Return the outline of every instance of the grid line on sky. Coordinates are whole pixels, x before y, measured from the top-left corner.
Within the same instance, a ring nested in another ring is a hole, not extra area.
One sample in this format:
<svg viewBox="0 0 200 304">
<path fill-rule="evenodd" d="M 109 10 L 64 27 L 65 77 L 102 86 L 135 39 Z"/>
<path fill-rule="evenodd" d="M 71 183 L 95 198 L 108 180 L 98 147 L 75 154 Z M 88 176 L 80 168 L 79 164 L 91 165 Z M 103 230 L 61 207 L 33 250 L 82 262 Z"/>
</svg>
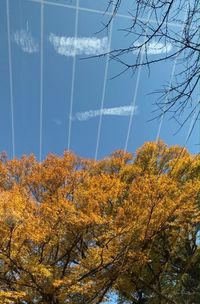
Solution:
<svg viewBox="0 0 200 304">
<path fill-rule="evenodd" d="M 125 144 L 124 151 L 127 151 L 129 139 L 130 138 L 130 134 L 133 120 L 133 116 L 136 104 L 136 100 L 138 92 L 139 85 L 141 73 L 141 69 L 143 61 L 144 55 L 144 51 L 141 55 L 139 65 L 140 63 L 139 69 L 138 67 L 138 72 L 137 77 L 136 86 L 134 94 L 133 102 L 132 103 L 133 109 L 131 110 L 131 114 L 129 120 L 128 128 L 127 133 Z M 147 23 L 149 22 L 151 17 L 152 12 L 151 9 L 148 15 L 147 22 Z M 145 29 L 145 36 L 143 44 L 145 41 L 145 37 L 146 39 L 147 33 Z"/>
<path fill-rule="evenodd" d="M 90 13 L 95 13 L 110 16 L 112 16 L 112 12 L 106 11 L 84 7 L 79 6 L 78 9 L 78 10 Z M 50 5 L 55 6 L 68 8 L 72 9 L 76 9 L 76 6 L 62 3 L 55 2 L 51 2 L 46 0 L 42 0 L 45 5 Z M 133 18 L 129 13 L 129 15 L 118 13 L 117 14 L 116 12 L 115 17 L 119 17 L 132 20 Z M 140 18 L 138 18 L 142 21 L 148 21 L 152 23 L 158 23 L 158 21 L 154 19 Z M 176 22 L 168 22 L 168 25 L 178 27 L 182 27 L 182 25 Z M 40 0 L 27 0 L 36 3 L 40 3 Z"/>
<path fill-rule="evenodd" d="M 13 158 L 15 155 L 15 139 L 14 120 L 14 113 L 13 94 L 13 80 L 12 63 L 11 44 L 10 25 L 10 13 L 9 4 L 9 0 L 6 1 L 6 6 L 7 24 L 7 33 L 8 51 L 8 59 L 9 69 L 9 73 L 10 99 L 11 120 L 11 128 L 12 146 L 12 152 Z"/>
<path fill-rule="evenodd" d="M 141 73 L 141 65 L 140 65 L 137 73 L 137 77 L 135 90 L 134 95 L 133 102 L 130 104 L 133 106 L 133 110 L 131 110 L 130 118 L 129 121 L 128 126 L 126 139 L 125 144 L 124 151 L 127 151 L 128 145 L 130 134 L 133 118 L 134 113 L 136 104 L 136 101 L 139 85 Z M 143 56 L 141 56 L 140 60 L 140 64 L 141 64 L 143 60 Z"/>
<path fill-rule="evenodd" d="M 200 103 L 200 102 L 197 102 L 197 103 L 194 109 L 194 113 L 191 118 L 191 123 L 190 123 L 188 131 L 185 142 L 183 147 L 187 147 L 186 146 L 191 135 L 193 129 L 199 117 L 200 113 L 198 111 L 198 106 Z M 189 3 L 187 3 L 187 8 L 185 12 L 185 16 L 184 20 L 186 21 L 187 19 L 187 15 L 189 7 Z M 185 21 L 182 25 L 182 35 L 184 35 L 184 29 Z M 197 112 L 197 116 L 196 113 L 196 111 Z M 196 114 L 196 118 L 195 117 Z"/>
<path fill-rule="evenodd" d="M 165 114 L 165 111 L 167 103 L 169 92 L 168 90 L 168 92 L 164 102 L 164 111 L 161 115 L 161 116 L 159 124 L 157 133 L 156 138 L 156 142 L 158 142 L 160 135 L 163 122 Z M 177 61 L 177 56 L 176 58 L 173 65 L 172 70 L 172 72 L 170 78 L 170 83 L 169 87 L 171 87 L 172 82 L 175 72 Z"/>
<path fill-rule="evenodd" d="M 67 144 L 68 150 L 70 149 L 71 135 L 72 117 L 73 106 L 74 96 L 75 79 L 76 63 L 76 52 L 73 57 L 72 75 L 71 93 L 70 98 L 70 105 L 69 118 L 68 135 L 68 146 Z M 75 35 L 75 41 L 76 41 L 78 33 L 78 27 L 79 9 L 79 0 L 77 0 L 76 3 L 76 7 L 75 24 L 75 32 L 74 37 Z"/>
<path fill-rule="evenodd" d="M 190 137 L 196 121 L 197 121 L 197 120 L 199 116 L 198 109 L 199 108 L 195 107 L 196 108 L 193 114 L 191 119 L 191 123 L 190 123 L 187 135 L 185 142 L 184 147 L 186 146 Z M 197 111 L 197 115 L 196 113 Z"/>
<path fill-rule="evenodd" d="M 165 112 L 167 104 L 169 93 L 169 89 L 168 90 L 164 103 L 164 111 L 161 115 L 160 121 L 159 124 L 157 133 L 156 138 L 156 142 L 158 142 L 160 135 L 163 122 L 165 114 Z M 169 87 L 170 88 L 171 87 L 175 72 L 177 63 L 178 56 L 176 56 L 175 60 L 173 65 L 171 74 L 170 79 Z M 183 35 L 184 31 L 184 22 L 181 27 L 181 35 Z M 184 21 L 186 19 L 187 13 L 187 9 L 184 17 Z"/>
<path fill-rule="evenodd" d="M 40 0 L 41 9 L 40 14 L 41 29 L 40 38 L 41 47 L 40 58 L 40 128 L 39 133 L 40 131 L 39 146 L 39 160 L 41 163 L 42 157 L 42 148 L 43 130 L 43 62 L 44 58 L 43 53 L 44 32 L 44 5 L 43 0 Z"/>
<path fill-rule="evenodd" d="M 98 128 L 97 135 L 97 139 L 95 151 L 95 160 L 97 160 L 98 153 L 99 147 L 100 138 L 102 122 L 102 112 L 104 105 L 105 100 L 105 96 L 107 81 L 108 76 L 109 58 L 110 54 L 109 54 L 111 46 L 112 37 L 113 25 L 113 20 L 112 18 L 110 26 L 109 39 L 108 48 L 108 52 L 106 56 L 105 70 L 104 75 L 103 88 L 102 92 L 102 96 L 100 110 L 100 114 Z"/>
</svg>

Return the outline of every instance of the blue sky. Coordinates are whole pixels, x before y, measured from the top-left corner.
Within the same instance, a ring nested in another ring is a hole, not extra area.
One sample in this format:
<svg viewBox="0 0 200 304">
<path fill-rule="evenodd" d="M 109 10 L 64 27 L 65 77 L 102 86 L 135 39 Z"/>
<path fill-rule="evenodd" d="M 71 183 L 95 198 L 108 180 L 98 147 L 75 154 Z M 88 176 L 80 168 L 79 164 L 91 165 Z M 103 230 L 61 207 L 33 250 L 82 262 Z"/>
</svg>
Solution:
<svg viewBox="0 0 200 304">
<path fill-rule="evenodd" d="M 1 105 L 0 120 L 0 151 L 6 151 L 9 157 L 13 157 L 13 151 L 16 156 L 33 153 L 39 158 L 43 159 L 50 152 L 62 154 L 64 150 L 69 148 L 81 156 L 92 158 L 101 158 L 117 149 L 126 149 L 132 153 L 146 141 L 156 140 L 159 127 L 159 120 L 147 121 L 154 116 L 153 112 L 156 95 L 148 95 L 168 82 L 169 83 L 175 62 L 161 63 L 152 67 L 149 77 L 147 69 L 141 69 L 133 76 L 128 72 L 112 80 L 110 79 L 124 68 L 118 63 L 113 61 L 108 61 L 106 57 L 83 60 L 86 55 L 98 54 L 105 50 L 118 48 L 129 44 L 133 38 L 118 29 L 127 27 L 131 24 L 128 13 L 132 1 L 122 1 L 123 4 L 109 31 L 100 31 L 109 16 L 103 14 L 107 4 L 107 0 L 71 0 L 43 1 L 43 18 L 41 18 L 41 4 L 39 0 L 0 0 L 0 38 L 1 42 L 0 55 L 0 101 Z M 166 115 L 163 119 L 159 135 L 167 143 L 184 145 L 190 126 L 191 120 L 175 135 L 178 125 Z M 197 125 L 186 145 L 193 154 L 199 152 L 199 129 Z M 149 50 L 150 56 L 157 57 L 155 46 L 151 46 Z M 129 54 L 126 59 L 132 62 L 136 59 L 136 54 Z M 176 30 L 181 30 L 175 25 L 170 25 Z"/>
</svg>

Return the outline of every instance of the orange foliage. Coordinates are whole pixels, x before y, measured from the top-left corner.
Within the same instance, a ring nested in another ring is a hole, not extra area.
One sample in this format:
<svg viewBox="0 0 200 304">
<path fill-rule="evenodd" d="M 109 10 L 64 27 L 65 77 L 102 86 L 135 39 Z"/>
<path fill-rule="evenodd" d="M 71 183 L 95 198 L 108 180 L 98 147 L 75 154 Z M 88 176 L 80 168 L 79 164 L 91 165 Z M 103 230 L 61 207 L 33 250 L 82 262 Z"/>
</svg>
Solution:
<svg viewBox="0 0 200 304">
<path fill-rule="evenodd" d="M 195 157 L 179 147 L 167 147 L 163 142 L 147 143 L 133 156 L 129 153 L 117 151 L 105 159 L 98 161 L 81 159 L 70 152 L 65 152 L 61 158 L 51 154 L 42 163 L 38 163 L 33 155 L 19 159 L 7 160 L 3 157 L 0 163 L 0 303 L 99 303 L 103 302 L 110 291 L 116 291 L 132 303 L 138 292 L 143 290 L 149 298 L 148 303 L 181 303 L 176 301 L 180 281 L 188 269 L 188 253 L 185 248 L 188 242 L 198 247 L 195 243 L 200 220 L 199 201 L 200 181 L 199 177 L 200 157 Z"/>
</svg>

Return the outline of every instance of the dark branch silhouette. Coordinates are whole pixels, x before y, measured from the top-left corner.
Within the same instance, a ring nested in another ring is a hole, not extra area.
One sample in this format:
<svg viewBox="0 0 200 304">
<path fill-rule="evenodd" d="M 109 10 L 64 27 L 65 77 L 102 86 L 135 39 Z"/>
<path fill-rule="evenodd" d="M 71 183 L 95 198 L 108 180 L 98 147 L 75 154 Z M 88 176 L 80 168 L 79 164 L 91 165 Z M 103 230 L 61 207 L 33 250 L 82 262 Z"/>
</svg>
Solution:
<svg viewBox="0 0 200 304">
<path fill-rule="evenodd" d="M 123 48 L 113 49 L 109 52 L 110 59 L 118 62 L 122 65 L 123 69 L 121 73 L 115 76 L 116 77 L 130 69 L 134 74 L 139 67 L 147 67 L 150 72 L 151 65 L 169 61 L 173 62 L 174 66 L 170 81 L 162 89 L 157 91 L 160 95 L 156 102 L 160 116 L 168 112 L 178 123 L 182 127 L 191 116 L 194 116 L 194 122 L 199 121 L 199 104 L 200 102 L 198 89 L 200 81 L 200 0 L 181 0 L 177 1 L 173 0 L 168 1 L 158 0 L 138 0 L 133 2 L 132 8 L 129 13 L 131 17 L 131 26 L 121 29 L 131 37 L 129 46 L 124 43 Z M 117 14 L 124 0 L 114 0 L 108 2 L 108 6 L 112 7 L 112 14 L 104 27 L 108 29 L 112 20 Z M 133 64 L 133 60 L 125 55 L 132 54 L 137 57 Z M 154 51 L 154 56 L 151 55 Z"/>
</svg>

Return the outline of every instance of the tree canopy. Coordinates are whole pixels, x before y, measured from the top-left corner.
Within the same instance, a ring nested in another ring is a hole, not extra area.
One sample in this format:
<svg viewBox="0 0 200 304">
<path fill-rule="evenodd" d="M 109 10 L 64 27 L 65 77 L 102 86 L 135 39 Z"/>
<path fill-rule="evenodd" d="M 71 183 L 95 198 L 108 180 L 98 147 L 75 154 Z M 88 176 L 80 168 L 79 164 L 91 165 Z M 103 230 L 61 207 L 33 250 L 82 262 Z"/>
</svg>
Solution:
<svg viewBox="0 0 200 304">
<path fill-rule="evenodd" d="M 2 153 L 0 164 L 0 303 L 10 303 L 31 304 L 35 303 L 52 304 L 68 303 L 77 304 L 102 303 L 106 301 L 110 293 L 116 293 L 119 303 L 171 303 L 175 304 L 186 303 L 200 303 L 200 250 L 197 238 L 200 220 L 199 198 L 200 188 L 200 157 L 191 155 L 188 151 L 177 146 L 169 147 L 161 141 L 157 143 L 150 142 L 143 145 L 135 155 L 119 150 L 106 158 L 98 161 L 80 158 L 71 152 L 65 152 L 62 157 L 51 154 L 40 164 L 33 155 L 9 160 Z"/>
</svg>

